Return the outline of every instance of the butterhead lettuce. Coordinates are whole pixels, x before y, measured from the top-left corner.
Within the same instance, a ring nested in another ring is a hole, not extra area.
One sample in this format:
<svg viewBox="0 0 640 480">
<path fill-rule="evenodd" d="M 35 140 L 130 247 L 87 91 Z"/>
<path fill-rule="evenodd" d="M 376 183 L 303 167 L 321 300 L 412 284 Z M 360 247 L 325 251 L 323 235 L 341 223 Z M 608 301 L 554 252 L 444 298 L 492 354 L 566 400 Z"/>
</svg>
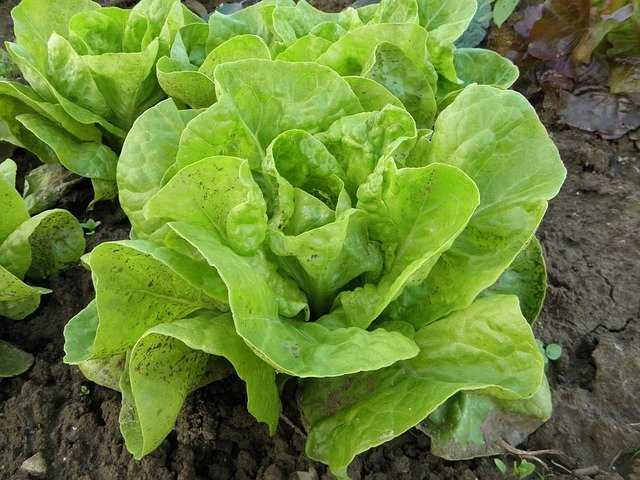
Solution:
<svg viewBox="0 0 640 480">
<path fill-rule="evenodd" d="M 189 23 L 202 21 L 177 0 L 143 0 L 130 10 L 113 7 L 104 8 L 90 0 L 23 0 L 12 11 L 16 42 L 5 42 L 7 52 L 29 85 L 7 80 L 0 81 L 0 139 L 30 150 L 46 163 L 59 163 L 72 172 L 91 179 L 94 185 L 96 200 L 114 197 L 117 154 L 127 131 L 137 116 L 164 96 L 155 77 L 155 65 L 158 58 L 168 51 L 178 28 Z"/>
<path fill-rule="evenodd" d="M 168 52 L 157 64 L 158 81 L 171 97 L 140 114 L 127 135 L 117 167 L 118 198 L 132 225 L 131 240 L 99 244 L 87 258 L 96 291 L 96 299 L 67 324 L 65 362 L 78 365 L 88 377 L 122 392 L 121 429 L 129 450 L 139 459 L 158 446 L 171 429 L 188 393 L 234 369 L 246 385 L 249 411 L 274 432 L 280 413 L 276 375 L 300 378 L 301 408 L 308 435 L 306 453 L 342 477 L 354 456 L 417 426 L 432 437 L 434 452 L 450 459 L 497 453 L 503 433 L 494 421 L 509 418 L 510 440 L 519 441 L 550 416 L 550 403 L 543 362 L 530 326 L 538 314 L 546 286 L 542 253 L 534 235 L 548 204 L 564 181 L 565 171 L 555 147 L 527 99 L 507 89 L 515 79 L 515 67 L 497 55 L 474 49 L 457 52 L 452 46 L 474 15 L 473 1 L 398 0 L 332 14 L 320 12 L 304 2 L 261 2 L 231 15 L 213 14 L 208 23 L 182 26 Z"/>
</svg>

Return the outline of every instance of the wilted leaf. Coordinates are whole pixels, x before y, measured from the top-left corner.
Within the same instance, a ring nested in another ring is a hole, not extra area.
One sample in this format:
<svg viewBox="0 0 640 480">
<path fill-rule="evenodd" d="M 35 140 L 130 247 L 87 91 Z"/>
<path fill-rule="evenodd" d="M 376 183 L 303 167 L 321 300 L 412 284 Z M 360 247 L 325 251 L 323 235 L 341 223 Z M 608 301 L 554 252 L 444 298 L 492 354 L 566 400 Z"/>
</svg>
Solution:
<svg viewBox="0 0 640 480">
<path fill-rule="evenodd" d="M 606 139 L 618 139 L 628 132 L 640 127 L 640 109 L 626 97 L 618 97 L 602 90 L 588 90 L 575 94 L 563 91 L 560 95 L 561 103 L 560 118 L 563 123 L 582 130 L 596 133 Z"/>
</svg>

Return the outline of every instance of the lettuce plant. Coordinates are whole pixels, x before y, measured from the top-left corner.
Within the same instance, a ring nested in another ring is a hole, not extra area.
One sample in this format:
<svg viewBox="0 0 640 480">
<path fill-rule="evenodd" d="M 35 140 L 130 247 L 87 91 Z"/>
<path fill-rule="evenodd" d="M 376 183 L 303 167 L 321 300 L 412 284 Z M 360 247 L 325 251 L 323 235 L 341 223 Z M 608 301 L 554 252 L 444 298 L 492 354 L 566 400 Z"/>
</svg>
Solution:
<svg viewBox="0 0 640 480">
<path fill-rule="evenodd" d="M 56 209 L 43 212 L 30 218 L 26 203 L 15 188 L 16 164 L 11 160 L 6 160 L 0 164 L 0 207 L 2 211 L 0 218 L 0 317 L 16 320 L 23 319 L 37 309 L 42 294 L 50 291 L 46 289 L 28 285 L 22 279 L 39 281 L 76 262 L 84 251 L 85 243 L 82 229 L 74 216 L 65 210 Z M 29 367 L 33 357 L 7 343 L 0 341 L 0 377 L 11 376 L 21 373 Z"/>
<path fill-rule="evenodd" d="M 104 8 L 89 0 L 23 0 L 12 12 L 16 40 L 5 45 L 11 59 L 18 67 L 28 86 L 14 81 L 0 81 L 0 139 L 28 149 L 46 163 L 59 163 L 72 172 L 92 179 L 97 199 L 113 197 L 117 156 L 113 149 L 118 150 L 127 131 L 140 113 L 164 97 L 155 77 L 155 61 L 167 52 L 177 29 L 187 23 L 202 21 L 176 0 L 143 0 L 131 9 Z"/>
<path fill-rule="evenodd" d="M 300 378 L 302 418 L 308 431 L 307 454 L 343 477 L 354 456 L 416 427 L 431 436 L 433 452 L 450 459 L 498 453 L 502 439 L 517 443 L 550 416 L 550 399 L 543 361 L 531 329 L 544 297 L 546 275 L 540 246 L 533 234 L 565 178 L 565 170 L 556 149 L 532 107 L 521 95 L 506 89 L 515 79 L 511 63 L 482 49 L 455 51 L 452 45 L 475 14 L 468 1 L 398 0 L 327 15 L 307 5 L 264 2 L 228 16 L 213 14 L 208 28 L 185 26 L 157 70 L 172 97 L 147 110 L 135 122 L 124 143 L 116 172 L 120 201 L 132 224 L 132 240 L 99 244 L 87 258 L 96 291 L 96 299 L 69 322 L 65 331 L 66 363 L 79 365 L 88 378 L 122 392 L 120 426 L 128 449 L 139 459 L 157 447 L 171 430 L 187 393 L 234 370 L 246 385 L 249 411 L 273 433 L 281 414 L 276 375 Z"/>
</svg>

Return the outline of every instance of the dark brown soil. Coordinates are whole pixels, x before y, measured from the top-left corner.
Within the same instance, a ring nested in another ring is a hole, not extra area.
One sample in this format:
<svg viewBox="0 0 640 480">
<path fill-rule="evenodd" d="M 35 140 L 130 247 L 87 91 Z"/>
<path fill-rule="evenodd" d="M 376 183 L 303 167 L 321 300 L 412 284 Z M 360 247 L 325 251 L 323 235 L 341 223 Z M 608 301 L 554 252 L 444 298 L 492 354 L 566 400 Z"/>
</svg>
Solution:
<svg viewBox="0 0 640 480">
<path fill-rule="evenodd" d="M 554 449 L 564 451 L 565 457 L 542 456 L 551 468 L 546 478 L 577 478 L 564 470 L 588 467 L 591 478 L 608 479 L 633 478 L 632 454 L 640 448 L 640 150 L 627 138 L 612 142 L 557 125 L 553 106 L 539 101 L 540 112 L 560 150 L 568 170 L 568 179 L 560 195 L 552 202 L 539 234 L 547 254 L 550 287 L 543 314 L 536 328 L 544 343 L 560 343 L 564 350 L 561 359 L 549 365 L 555 408 L 553 418 L 520 447 L 529 450 Z M 0 380 L 0 479 L 25 479 L 30 477 L 19 468 L 25 460 L 39 453 L 47 466 L 44 478 L 53 480 L 174 479 L 223 479 L 306 480 L 329 478 L 325 468 L 304 458 L 304 438 L 283 421 L 274 438 L 247 413 L 243 383 L 233 376 L 191 394 L 172 434 L 157 451 L 138 463 L 127 453 L 118 430 L 119 394 L 87 382 L 77 369 L 62 364 L 63 348 L 62 330 L 67 320 L 92 299 L 91 275 L 78 265 L 49 281 L 54 293 L 45 297 L 39 311 L 22 322 L 0 321 L 0 338 L 13 342 L 36 356 L 34 367 L 19 378 Z M 491 459 L 452 463 L 430 456 L 428 438 L 412 431 L 357 458 L 349 471 L 354 479 L 385 480 L 441 479 L 462 480 L 502 478 Z M 103 223 L 94 236 L 88 238 L 90 248 L 102 241 L 128 237 L 128 223 L 115 205 L 100 205 L 96 211 L 85 213 L 89 189 L 80 187 L 62 204 L 83 219 L 91 217 Z M 285 414 L 294 423 L 298 423 L 292 391 L 285 391 Z M 6 3 L 1 3 L 2 34 L 6 33 Z M 330 1 L 331 8 L 343 3 Z"/>
</svg>

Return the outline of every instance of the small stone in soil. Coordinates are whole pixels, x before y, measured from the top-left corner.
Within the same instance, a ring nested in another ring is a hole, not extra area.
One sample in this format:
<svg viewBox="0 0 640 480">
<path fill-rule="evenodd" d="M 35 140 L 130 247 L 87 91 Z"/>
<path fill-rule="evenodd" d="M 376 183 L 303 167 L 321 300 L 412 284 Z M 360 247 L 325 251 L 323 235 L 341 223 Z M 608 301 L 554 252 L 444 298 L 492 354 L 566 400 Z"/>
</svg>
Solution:
<svg viewBox="0 0 640 480">
<path fill-rule="evenodd" d="M 45 477 L 47 471 L 47 467 L 43 456 L 41 452 L 38 452 L 23 462 L 20 468 L 20 470 L 30 475 L 37 477 Z"/>
</svg>

